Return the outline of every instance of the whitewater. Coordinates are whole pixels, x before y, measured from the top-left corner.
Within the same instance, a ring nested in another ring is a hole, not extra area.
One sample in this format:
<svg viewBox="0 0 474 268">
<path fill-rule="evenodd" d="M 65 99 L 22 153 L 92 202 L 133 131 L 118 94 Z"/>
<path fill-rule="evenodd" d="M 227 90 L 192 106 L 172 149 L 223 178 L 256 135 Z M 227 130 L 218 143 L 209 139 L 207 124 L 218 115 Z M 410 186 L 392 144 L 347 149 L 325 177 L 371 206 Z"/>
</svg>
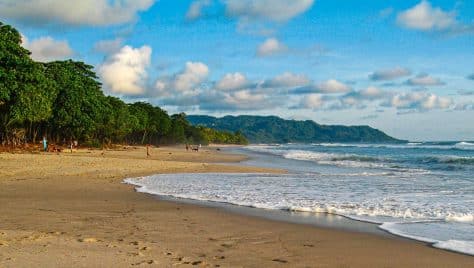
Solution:
<svg viewBox="0 0 474 268">
<path fill-rule="evenodd" d="M 127 179 L 126 182 L 137 186 L 138 191 L 153 194 L 205 201 L 220 202 L 263 209 L 282 210 L 310 213 L 331 213 L 362 221 L 380 224 L 379 228 L 393 234 L 430 243 L 435 247 L 474 255 L 474 142 L 445 142 L 441 143 L 373 144 L 315 144 L 307 145 L 297 144 L 248 146 L 236 151 L 250 155 L 252 159 L 243 164 L 287 169 L 289 174 L 169 174 Z"/>
</svg>

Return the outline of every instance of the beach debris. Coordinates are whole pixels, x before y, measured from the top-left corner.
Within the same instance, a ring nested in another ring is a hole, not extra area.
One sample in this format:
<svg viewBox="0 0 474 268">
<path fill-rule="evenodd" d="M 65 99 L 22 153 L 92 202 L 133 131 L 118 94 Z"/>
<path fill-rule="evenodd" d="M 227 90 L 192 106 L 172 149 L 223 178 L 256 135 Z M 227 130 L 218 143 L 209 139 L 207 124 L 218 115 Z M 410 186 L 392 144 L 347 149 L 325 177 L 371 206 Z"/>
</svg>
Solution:
<svg viewBox="0 0 474 268">
<path fill-rule="evenodd" d="M 288 263 L 288 261 L 282 259 L 276 258 L 274 259 L 272 259 L 272 261 L 282 263 Z"/>
<path fill-rule="evenodd" d="M 91 237 L 87 238 L 83 238 L 77 240 L 80 242 L 89 243 L 94 243 L 99 241 L 98 239 Z"/>
<path fill-rule="evenodd" d="M 220 256 L 214 256 L 214 258 L 212 259 L 219 260 L 226 259 L 224 258 L 226 257 L 222 255 Z"/>
</svg>

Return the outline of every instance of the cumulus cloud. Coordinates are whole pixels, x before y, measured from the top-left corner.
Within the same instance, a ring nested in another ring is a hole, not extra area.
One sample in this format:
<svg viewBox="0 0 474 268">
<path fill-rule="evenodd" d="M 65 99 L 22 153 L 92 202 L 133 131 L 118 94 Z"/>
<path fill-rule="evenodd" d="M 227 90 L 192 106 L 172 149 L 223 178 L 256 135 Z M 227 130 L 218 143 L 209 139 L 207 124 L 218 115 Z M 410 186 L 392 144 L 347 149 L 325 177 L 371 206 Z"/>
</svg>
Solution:
<svg viewBox="0 0 474 268">
<path fill-rule="evenodd" d="M 258 47 L 257 51 L 257 55 L 261 57 L 263 57 L 275 55 L 280 54 L 287 51 L 288 48 L 277 39 L 275 38 L 268 38 Z"/>
<path fill-rule="evenodd" d="M 107 54 L 115 53 L 115 52 L 119 51 L 122 46 L 123 40 L 122 38 L 115 38 L 117 39 L 109 40 L 101 40 L 94 44 L 94 51 Z"/>
<path fill-rule="evenodd" d="M 430 2 L 426 0 L 422 0 L 421 2 L 413 7 L 398 14 L 397 19 L 397 23 L 402 26 L 406 28 L 424 31 L 435 30 L 445 30 L 453 27 L 457 24 L 456 17 L 456 13 L 454 12 L 443 11 L 440 7 L 433 7 Z"/>
<path fill-rule="evenodd" d="M 454 103 L 450 98 L 438 96 L 432 93 L 422 92 L 405 92 L 403 93 L 399 93 L 393 96 L 389 101 L 384 104 L 384 106 L 393 107 L 397 109 L 405 110 L 424 111 L 436 109 L 447 109 Z"/>
<path fill-rule="evenodd" d="M 339 81 L 332 79 L 331 79 L 324 82 L 317 84 L 315 88 L 320 92 L 323 93 L 331 94 L 336 93 L 345 93 L 351 91 L 351 88 L 347 85 Z"/>
<path fill-rule="evenodd" d="M 69 45 L 67 41 L 62 41 L 54 40 L 51 36 L 43 37 L 30 41 L 26 37 L 22 35 L 22 45 L 26 48 L 31 51 L 31 55 L 32 59 L 42 62 L 47 62 L 57 60 L 63 60 L 73 55 L 74 52 Z"/>
<path fill-rule="evenodd" d="M 225 2 L 227 15 L 233 17 L 238 17 L 247 20 L 266 20 L 278 22 L 286 21 L 308 10 L 313 4 L 315 0 L 226 0 Z"/>
<path fill-rule="evenodd" d="M 178 94 L 183 95 L 197 94 L 199 87 L 206 81 L 209 74 L 209 69 L 207 65 L 201 62 L 194 62 L 188 61 L 185 65 L 183 70 L 169 77 L 161 77 L 156 80 L 154 88 L 154 91 L 148 92 L 151 96 L 170 96 Z"/>
<path fill-rule="evenodd" d="M 208 81 L 208 77 L 210 73 L 209 68 L 204 63 L 198 62 L 187 62 L 184 69 L 180 72 L 168 77 L 161 77 L 155 81 L 154 92 L 148 92 L 148 96 L 160 96 L 160 105 L 180 107 L 182 109 L 196 109 L 210 111 L 260 110 L 273 107 L 277 100 L 273 97 L 271 98 L 256 87 L 256 83 L 249 81 L 245 75 L 239 72 L 225 74 L 221 79 L 215 82 Z"/>
<path fill-rule="evenodd" d="M 420 3 L 409 9 L 399 13 L 397 17 L 397 24 L 405 28 L 421 31 L 433 31 L 442 32 L 449 35 L 470 34 L 474 33 L 474 23 L 467 24 L 457 19 L 457 15 L 456 11 L 445 11 L 438 7 L 433 7 L 430 2 L 426 0 L 422 0 Z"/>
<path fill-rule="evenodd" d="M 405 68 L 397 67 L 392 69 L 378 70 L 369 76 L 370 79 L 375 81 L 388 80 L 393 80 L 406 76 L 411 75 L 411 71 Z"/>
<path fill-rule="evenodd" d="M 242 74 L 238 72 L 234 73 L 229 73 L 225 75 L 216 83 L 215 87 L 219 90 L 230 91 L 235 90 L 242 89 L 248 86 L 249 86 L 250 83 L 246 77 Z"/>
<path fill-rule="evenodd" d="M 299 87 L 308 85 L 311 81 L 310 80 L 307 76 L 300 74 L 295 74 L 290 72 L 286 72 L 273 78 L 265 81 L 262 85 L 262 87 L 271 88 L 288 88 Z"/>
<path fill-rule="evenodd" d="M 197 89 L 197 90 L 167 97 L 160 100 L 163 105 L 175 106 L 188 109 L 199 109 L 205 111 L 230 111 L 251 110 L 255 111 L 273 107 L 275 100 L 270 98 L 264 94 L 245 89 L 230 92 L 226 91 L 210 90 Z"/>
<path fill-rule="evenodd" d="M 87 0 L 75 1 L 53 0 L 0 0 L 0 16 L 6 18 L 33 25 L 60 23 L 79 26 L 79 25 L 100 26 L 114 25 L 121 24 L 133 21 L 136 17 L 138 12 L 147 10 L 154 4 L 155 0 Z"/>
<path fill-rule="evenodd" d="M 103 64 L 99 66 L 98 73 L 108 91 L 115 94 L 132 95 L 140 95 L 146 92 L 145 86 L 144 84 L 148 77 L 147 70 L 150 64 L 152 49 L 148 46 L 143 46 L 140 48 L 135 48 L 128 46 L 124 46 L 118 51 L 107 58 Z"/>
<path fill-rule="evenodd" d="M 209 73 L 209 69 L 207 65 L 203 63 L 199 62 L 187 62 L 184 71 L 176 76 L 173 84 L 173 88 L 179 91 L 185 91 L 193 89 L 196 86 L 204 81 L 207 77 Z"/>
<path fill-rule="evenodd" d="M 328 108 L 328 110 L 341 110 L 354 108 L 359 109 L 363 109 L 367 107 L 367 105 L 362 101 L 358 98 L 349 95 L 339 99 L 332 103 Z"/>
<path fill-rule="evenodd" d="M 248 110 L 259 110 L 263 108 L 260 108 L 266 106 L 261 102 L 264 102 L 266 98 L 264 94 L 252 92 L 248 90 L 240 90 L 242 91 L 233 92 L 224 96 L 223 102 L 229 109 Z"/>
<path fill-rule="evenodd" d="M 309 95 L 305 95 L 301 100 L 300 105 L 301 108 L 308 109 L 317 110 L 323 108 L 324 103 L 323 96 L 320 94 L 307 94 Z"/>
<path fill-rule="evenodd" d="M 316 84 L 300 87 L 290 92 L 296 94 L 321 93 L 322 94 L 334 94 L 347 93 L 352 91 L 351 87 L 347 85 L 346 84 L 334 79 L 332 79 Z"/>
<path fill-rule="evenodd" d="M 381 99 L 389 95 L 388 93 L 378 88 L 373 86 L 370 86 L 365 89 L 351 92 L 345 95 L 344 97 L 349 97 L 362 100 L 374 100 Z"/>
<path fill-rule="evenodd" d="M 186 14 L 186 18 L 189 20 L 194 20 L 200 18 L 202 15 L 202 10 L 206 7 L 212 4 L 210 0 L 198 0 L 193 2 L 192 2 Z"/>
<path fill-rule="evenodd" d="M 391 96 L 391 94 L 380 89 L 376 87 L 370 86 L 365 89 L 350 92 L 336 99 L 331 104 L 328 108 L 330 110 L 339 110 L 355 108 L 359 109 L 363 109 L 367 107 L 369 103 L 386 99 Z"/>
<path fill-rule="evenodd" d="M 419 74 L 419 75 L 406 81 L 406 84 L 413 86 L 438 86 L 445 85 L 445 83 L 444 82 L 437 78 L 435 78 L 427 74 Z"/>
</svg>

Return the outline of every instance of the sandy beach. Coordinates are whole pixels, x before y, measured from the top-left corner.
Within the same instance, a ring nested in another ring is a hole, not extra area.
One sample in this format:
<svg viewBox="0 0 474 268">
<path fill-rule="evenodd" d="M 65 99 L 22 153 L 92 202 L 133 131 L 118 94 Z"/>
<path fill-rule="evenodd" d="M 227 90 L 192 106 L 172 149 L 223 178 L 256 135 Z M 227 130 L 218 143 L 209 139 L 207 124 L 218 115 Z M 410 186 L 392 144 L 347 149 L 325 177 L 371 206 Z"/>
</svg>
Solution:
<svg viewBox="0 0 474 268">
<path fill-rule="evenodd" d="M 232 213 L 220 209 L 160 200 L 152 196 L 135 192 L 133 186 L 121 183 L 124 178 L 161 173 L 218 172 L 284 172 L 277 170 L 224 164 L 243 161 L 246 156 L 226 154 L 209 147 L 197 152 L 187 152 L 182 148 L 152 148 L 152 157 L 146 158 L 145 147 L 132 147 L 119 150 L 80 150 L 73 153 L 4 153 L 0 154 L 0 267 L 129 267 L 133 266 L 178 267 L 395 267 L 474 267 L 474 257 L 432 248 L 423 243 L 384 236 L 274 221 Z"/>
</svg>

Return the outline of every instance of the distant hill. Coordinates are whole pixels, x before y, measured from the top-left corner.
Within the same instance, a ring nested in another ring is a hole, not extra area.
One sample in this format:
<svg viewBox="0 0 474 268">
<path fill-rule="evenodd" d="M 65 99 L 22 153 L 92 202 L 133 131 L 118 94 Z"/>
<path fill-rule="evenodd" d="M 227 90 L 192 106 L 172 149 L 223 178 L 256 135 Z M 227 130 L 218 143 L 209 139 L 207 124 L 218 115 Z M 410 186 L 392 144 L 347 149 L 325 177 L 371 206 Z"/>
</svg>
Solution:
<svg viewBox="0 0 474 268">
<path fill-rule="evenodd" d="M 220 118 L 198 115 L 190 115 L 186 117 L 190 123 L 194 125 L 200 125 L 220 130 L 230 131 L 234 132 L 239 131 L 252 143 L 286 143 L 290 142 L 303 143 L 326 142 L 352 142 L 375 143 L 397 143 L 402 141 L 389 136 L 382 131 L 366 126 L 321 125 L 311 120 L 301 121 L 291 120 L 287 120 L 274 116 L 227 116 Z"/>
</svg>

